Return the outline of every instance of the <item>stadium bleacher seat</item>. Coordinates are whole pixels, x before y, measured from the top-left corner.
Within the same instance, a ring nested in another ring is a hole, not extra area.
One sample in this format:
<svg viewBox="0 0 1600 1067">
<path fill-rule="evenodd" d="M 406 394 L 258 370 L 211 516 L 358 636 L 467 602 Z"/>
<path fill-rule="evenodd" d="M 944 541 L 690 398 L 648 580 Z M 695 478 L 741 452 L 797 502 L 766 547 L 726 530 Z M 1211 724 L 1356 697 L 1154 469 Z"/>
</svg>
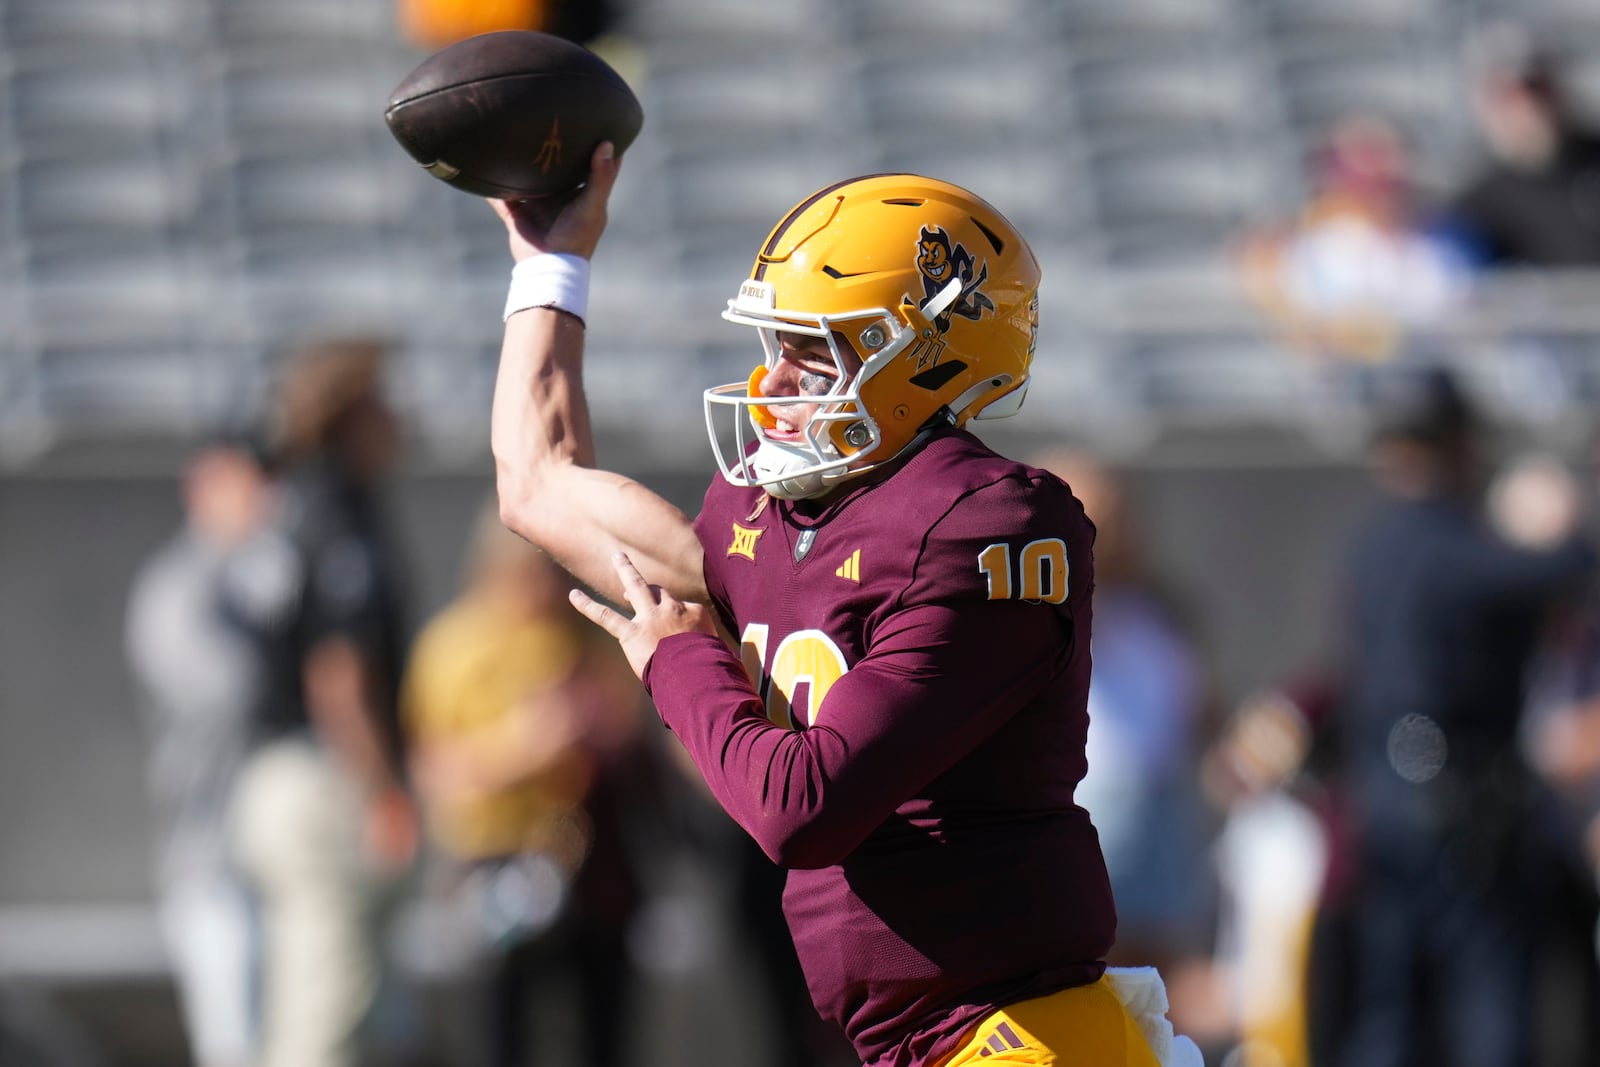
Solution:
<svg viewBox="0 0 1600 1067">
<path fill-rule="evenodd" d="M 369 63 L 352 63 L 315 50 L 284 56 L 275 51 L 245 50 L 231 57 L 219 79 L 219 98 L 231 140 L 256 152 L 298 150 L 307 156 L 330 151 L 337 152 L 389 143 L 382 116 L 383 103 L 395 80 Z"/>
<path fill-rule="evenodd" d="M 864 3 L 838 3 L 835 18 L 844 36 L 854 43 L 864 64 L 869 64 L 885 50 L 904 52 L 925 49 L 936 52 L 940 42 L 967 44 L 976 55 L 988 45 L 1033 43 L 1038 37 L 1032 26 L 1039 15 L 1033 0 L 991 0 L 983 5 L 956 0 L 870 0 Z M 938 69 L 929 69 L 929 76 L 936 74 Z"/>
<path fill-rule="evenodd" d="M 78 270 L 122 252 L 169 246 L 194 215 L 196 189 L 170 158 L 148 152 L 138 156 L 118 155 L 113 165 L 104 158 L 58 160 L 35 156 L 23 161 L 15 175 L 17 205 L 21 220 L 20 232 L 30 269 L 47 279 Z"/>
<path fill-rule="evenodd" d="M 1080 115 L 1087 128 L 1160 138 L 1172 132 L 1199 127 L 1216 130 L 1250 125 L 1259 119 L 1252 104 L 1261 87 L 1249 68 L 1221 52 L 1168 47 L 1110 57 L 1089 56 L 1071 65 L 1071 89 Z"/>
<path fill-rule="evenodd" d="M 211 10 L 212 22 L 221 40 L 232 47 L 254 43 L 307 44 L 315 47 L 334 40 L 361 46 L 392 42 L 396 36 L 393 0 L 206 0 Z"/>
<path fill-rule="evenodd" d="M 1218 37 L 1229 37 L 1238 32 L 1239 5 L 1233 0 L 1130 0 L 1124 3 L 1104 3 L 1099 0 L 1065 0 L 1055 3 L 1044 0 L 1038 8 L 1038 20 L 1048 30 L 1054 30 L 1066 47 L 1074 50 L 1107 52 L 1157 39 L 1192 41 Z"/>
<path fill-rule="evenodd" d="M 139 0 L 134 4 L 121 0 L 10 0 L 0 7 L 0 24 L 9 47 L 21 55 L 43 45 L 97 43 L 121 47 L 186 41 L 204 21 L 207 0 Z"/>
<path fill-rule="evenodd" d="M 31 150 L 63 155 L 77 150 L 104 151 L 109 143 L 133 150 L 175 134 L 189 123 L 195 111 L 195 93 L 184 81 L 183 50 L 169 46 L 157 48 L 113 46 L 98 41 L 94 45 L 71 44 L 42 45 L 22 51 L 13 59 L 8 95 L 14 112 L 14 133 Z"/>
</svg>

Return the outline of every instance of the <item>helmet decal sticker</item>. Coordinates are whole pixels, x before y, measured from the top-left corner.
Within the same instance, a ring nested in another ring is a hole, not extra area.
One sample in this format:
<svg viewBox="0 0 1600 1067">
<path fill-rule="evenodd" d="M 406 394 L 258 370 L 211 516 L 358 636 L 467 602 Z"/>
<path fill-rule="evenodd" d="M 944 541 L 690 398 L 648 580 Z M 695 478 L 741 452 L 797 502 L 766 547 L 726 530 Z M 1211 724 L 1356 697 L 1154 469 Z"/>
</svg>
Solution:
<svg viewBox="0 0 1600 1067">
<path fill-rule="evenodd" d="M 945 349 L 944 335 L 950 329 L 953 314 L 975 321 L 980 319 L 985 311 L 995 312 L 995 302 L 981 289 L 988 280 L 987 263 L 979 264 L 963 244 L 953 242 L 945 228 L 924 225 L 918 234 L 916 264 L 922 277 L 924 306 L 954 280 L 960 280 L 962 290 L 956 301 L 933 319 L 936 336 L 916 342 L 906 353 L 907 358 L 915 361 L 918 371 L 909 381 L 921 388 L 936 392 L 968 366 L 962 361 L 940 362 Z M 912 302 L 908 295 L 904 301 Z"/>
<path fill-rule="evenodd" d="M 935 393 L 952 379 L 968 368 L 968 364 L 962 360 L 953 359 L 940 362 L 914 375 L 909 379 L 911 383 Z"/>
<path fill-rule="evenodd" d="M 941 229 L 930 232 L 927 227 L 923 227 L 919 236 L 917 265 L 922 273 L 935 287 L 947 281 L 952 269 L 951 246 L 947 234 Z"/>
<path fill-rule="evenodd" d="M 941 335 L 948 330 L 952 314 L 976 321 L 987 311 L 994 312 L 995 304 L 981 289 L 988 279 L 988 264 L 979 264 L 962 244 L 952 242 L 944 228 L 923 226 L 918 237 L 916 264 L 922 275 L 925 301 L 935 296 L 955 277 L 963 283 L 960 296 L 950 308 L 935 319 L 935 326 Z"/>
</svg>

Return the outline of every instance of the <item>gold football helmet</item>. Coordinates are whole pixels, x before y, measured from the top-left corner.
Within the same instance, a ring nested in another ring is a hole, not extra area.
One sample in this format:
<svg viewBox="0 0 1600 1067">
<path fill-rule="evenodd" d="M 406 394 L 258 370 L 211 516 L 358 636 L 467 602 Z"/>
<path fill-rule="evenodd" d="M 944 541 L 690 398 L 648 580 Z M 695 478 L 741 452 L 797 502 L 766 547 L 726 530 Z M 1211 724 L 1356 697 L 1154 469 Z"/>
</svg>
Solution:
<svg viewBox="0 0 1600 1067">
<path fill-rule="evenodd" d="M 723 318 L 759 329 L 766 360 L 746 381 L 717 386 L 704 394 L 708 430 L 721 471 L 732 484 L 763 486 L 771 496 L 809 498 L 902 454 L 930 427 L 1015 414 L 1023 401 L 1036 339 L 1040 267 L 1023 237 L 996 209 L 969 192 L 948 183 L 912 174 L 858 177 L 820 190 L 791 210 L 773 229 Z M 839 376 L 822 396 L 772 397 L 760 395 L 760 380 L 778 364 L 780 332 L 825 338 Z M 794 403 L 821 404 L 799 441 L 771 439 L 774 407 Z M 732 454 L 724 453 L 723 439 L 735 442 Z M 734 433 L 725 433 L 730 408 Z"/>
</svg>

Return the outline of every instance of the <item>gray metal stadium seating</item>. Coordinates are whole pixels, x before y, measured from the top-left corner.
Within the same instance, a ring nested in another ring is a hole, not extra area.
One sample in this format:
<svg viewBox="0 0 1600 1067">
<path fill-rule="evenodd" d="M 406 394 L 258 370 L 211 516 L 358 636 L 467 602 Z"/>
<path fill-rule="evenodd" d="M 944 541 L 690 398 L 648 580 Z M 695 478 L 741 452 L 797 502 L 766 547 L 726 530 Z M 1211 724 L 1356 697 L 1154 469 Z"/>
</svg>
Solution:
<svg viewBox="0 0 1600 1067">
<path fill-rule="evenodd" d="M 642 0 L 622 8 L 631 75 L 645 103 L 646 129 L 629 156 L 597 267 L 591 367 L 596 379 L 625 384 L 640 373 L 632 353 L 645 346 L 685 392 L 743 341 L 715 316 L 777 212 L 818 185 L 846 174 L 885 169 L 927 170 L 970 185 L 1017 219 L 1047 263 L 1068 265 L 1060 284 L 1134 287 L 1149 271 L 1178 270 L 1204 292 L 1229 236 L 1254 220 L 1286 213 L 1302 198 L 1304 152 L 1333 118 L 1357 108 L 1393 115 L 1417 141 L 1430 179 L 1456 175 L 1474 147 L 1462 94 L 1462 40 L 1489 16 L 1518 15 L 1576 41 L 1600 41 L 1600 6 L 1586 0 L 1014 0 L 973 5 L 965 0 Z M 389 139 L 380 119 L 385 93 L 421 56 L 397 35 L 392 0 L 7 0 L 0 12 L 0 302 L 0 425 L 44 427 L 61 438 L 118 432 L 176 436 L 258 402 L 274 356 L 289 340 L 324 330 L 374 330 L 397 341 L 396 387 L 426 437 L 480 441 L 506 266 L 503 234 L 483 205 L 428 178 Z M 1223 419 L 1234 395 L 1245 419 L 1285 381 L 1260 333 L 1224 357 L 1210 338 L 1128 363 L 1129 341 L 1046 317 L 1039 386 L 1085 412 L 1144 404 L 1158 421 L 1181 407 L 1177 362 L 1227 365 L 1205 402 Z M 633 416 L 608 390 L 595 401 L 600 421 L 627 424 Z M 694 404 L 663 435 L 698 434 Z M 1129 380 L 1145 365 L 1166 384 Z"/>
</svg>

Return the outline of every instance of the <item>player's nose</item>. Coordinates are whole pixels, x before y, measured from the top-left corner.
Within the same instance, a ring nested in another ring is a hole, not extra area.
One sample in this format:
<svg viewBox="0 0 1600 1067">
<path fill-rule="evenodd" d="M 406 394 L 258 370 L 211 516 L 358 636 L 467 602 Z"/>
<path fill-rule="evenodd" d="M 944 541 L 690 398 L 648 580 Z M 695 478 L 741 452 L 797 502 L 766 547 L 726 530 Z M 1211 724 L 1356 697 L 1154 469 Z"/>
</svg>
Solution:
<svg viewBox="0 0 1600 1067">
<path fill-rule="evenodd" d="M 799 395 L 799 381 L 800 371 L 795 364 L 785 359 L 778 359 L 777 364 L 760 380 L 759 389 L 761 395 L 772 397 Z"/>
</svg>

